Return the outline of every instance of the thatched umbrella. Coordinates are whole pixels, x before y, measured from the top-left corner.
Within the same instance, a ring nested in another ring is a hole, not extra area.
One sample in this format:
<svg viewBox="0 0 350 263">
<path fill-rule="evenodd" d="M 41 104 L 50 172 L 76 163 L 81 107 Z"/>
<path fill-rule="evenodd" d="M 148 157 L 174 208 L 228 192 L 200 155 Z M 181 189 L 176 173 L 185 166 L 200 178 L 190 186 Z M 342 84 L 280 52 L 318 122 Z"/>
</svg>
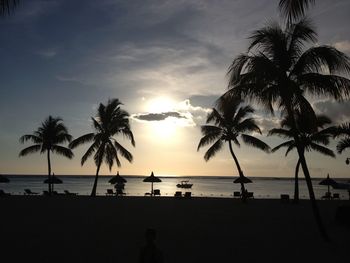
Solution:
<svg viewBox="0 0 350 263">
<path fill-rule="evenodd" d="M 113 184 L 120 183 L 125 183 L 128 181 L 119 175 L 119 171 L 118 171 L 116 176 L 112 177 L 109 181 L 109 183 Z"/>
<path fill-rule="evenodd" d="M 331 194 L 330 190 L 330 186 L 333 185 L 337 184 L 335 180 L 331 179 L 329 176 L 329 174 L 327 174 L 327 178 L 323 180 L 318 184 L 321 185 L 327 185 L 328 187 L 328 196 L 332 195 Z"/>
<path fill-rule="evenodd" d="M 9 183 L 10 181 L 8 178 L 0 174 L 0 183 Z"/>
<path fill-rule="evenodd" d="M 144 182 L 151 182 L 151 196 L 153 196 L 153 183 L 160 182 L 162 182 L 161 179 L 160 179 L 157 177 L 155 177 L 153 171 L 152 172 L 150 176 L 145 178 L 143 181 Z"/>
<path fill-rule="evenodd" d="M 53 174 L 50 178 L 51 179 L 48 179 L 44 180 L 44 183 L 48 184 L 48 183 L 52 184 L 52 191 L 54 191 L 54 184 L 62 184 L 63 182 L 62 180 L 58 178 Z"/>
<path fill-rule="evenodd" d="M 240 184 L 241 184 L 241 196 L 243 201 L 245 201 L 246 197 L 245 193 L 243 191 L 244 187 L 242 186 L 245 184 L 252 183 L 252 180 L 244 176 L 240 176 L 234 180 L 233 183 Z"/>
</svg>

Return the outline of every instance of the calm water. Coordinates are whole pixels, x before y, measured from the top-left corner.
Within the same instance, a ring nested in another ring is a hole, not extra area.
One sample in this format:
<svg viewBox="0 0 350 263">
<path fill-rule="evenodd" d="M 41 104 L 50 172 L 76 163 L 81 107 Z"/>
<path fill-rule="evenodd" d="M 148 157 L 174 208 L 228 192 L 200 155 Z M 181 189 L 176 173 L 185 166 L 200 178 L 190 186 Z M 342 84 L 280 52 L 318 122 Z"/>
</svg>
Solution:
<svg viewBox="0 0 350 263">
<path fill-rule="evenodd" d="M 160 189 L 161 196 L 173 196 L 176 191 L 191 191 L 193 196 L 214 197 L 232 197 L 232 192 L 240 190 L 240 185 L 233 183 L 234 177 L 208 177 L 198 176 L 196 177 L 160 177 L 163 182 L 154 184 L 154 189 Z M 265 178 L 252 178 L 253 182 L 246 185 L 247 189 L 253 193 L 256 198 L 279 198 L 281 193 L 289 194 L 292 198 L 293 194 L 294 184 L 293 179 Z M 43 190 L 47 190 L 47 184 L 43 183 L 47 176 L 27 176 L 8 175 L 10 183 L 1 184 L 0 189 L 13 194 L 23 194 L 24 189 L 28 188 L 35 192 L 42 193 Z M 64 182 L 53 187 L 59 192 L 66 190 L 77 193 L 80 195 L 89 195 L 91 191 L 94 179 L 92 176 L 57 176 Z M 127 181 L 125 188 L 126 194 L 130 196 L 143 196 L 145 192 L 150 192 L 151 184 L 143 182 L 144 177 L 124 176 Z M 100 176 L 97 191 L 97 195 L 105 195 L 107 189 L 114 187 L 107 182 L 112 176 Z M 327 186 L 319 185 L 320 179 L 313 179 L 314 190 L 317 198 L 321 198 L 327 190 Z M 175 187 L 181 180 L 190 180 L 190 183 L 193 183 L 192 189 L 187 190 Z M 300 197 L 304 199 L 308 199 L 308 194 L 306 185 L 304 180 L 300 180 Z M 331 187 L 331 191 L 339 193 L 342 199 L 348 199 L 348 194 L 346 190 L 333 190 Z M 337 182 L 347 182 L 347 180 L 337 179 Z"/>
</svg>

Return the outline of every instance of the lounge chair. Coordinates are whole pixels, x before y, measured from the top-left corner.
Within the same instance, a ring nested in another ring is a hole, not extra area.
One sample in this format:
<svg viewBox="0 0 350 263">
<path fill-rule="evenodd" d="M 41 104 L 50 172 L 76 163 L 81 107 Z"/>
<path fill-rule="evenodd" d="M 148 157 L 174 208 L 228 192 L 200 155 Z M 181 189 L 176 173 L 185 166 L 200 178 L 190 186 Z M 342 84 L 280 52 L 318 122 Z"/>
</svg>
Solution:
<svg viewBox="0 0 350 263">
<path fill-rule="evenodd" d="M 330 192 L 326 192 L 324 196 L 322 196 L 322 199 L 328 199 L 328 200 L 332 199 L 332 196 Z"/>
<path fill-rule="evenodd" d="M 126 194 L 127 193 L 123 192 L 123 189 L 119 188 L 121 189 L 116 189 L 116 196 L 122 196 Z"/>
<path fill-rule="evenodd" d="M 339 193 L 333 193 L 333 199 L 340 199 L 340 197 Z"/>
<path fill-rule="evenodd" d="M 151 196 L 151 193 L 149 192 L 147 192 L 143 195 L 146 196 Z"/>
<path fill-rule="evenodd" d="M 176 191 L 174 195 L 174 197 L 181 198 L 182 196 L 182 192 L 180 191 Z"/>
<path fill-rule="evenodd" d="M 0 189 L 0 196 L 10 196 L 11 194 L 10 193 L 6 193 L 4 190 Z"/>
<path fill-rule="evenodd" d="M 160 191 L 159 189 L 154 189 L 153 194 L 155 197 L 156 195 L 161 196 Z"/>
<path fill-rule="evenodd" d="M 254 200 L 254 193 L 252 192 L 247 192 L 247 198 L 253 198 Z"/>
<path fill-rule="evenodd" d="M 185 192 L 184 197 L 187 198 L 191 198 L 191 192 Z"/>
<path fill-rule="evenodd" d="M 27 195 L 38 195 L 38 193 L 37 192 L 33 192 L 29 189 L 24 189 L 24 194 Z"/>
<path fill-rule="evenodd" d="M 233 193 L 233 197 L 236 198 L 240 198 L 241 197 L 241 193 L 238 191 L 234 191 Z"/>
<path fill-rule="evenodd" d="M 289 195 L 287 194 L 281 194 L 281 196 L 280 197 L 282 202 L 289 202 Z"/>
<path fill-rule="evenodd" d="M 69 190 L 64 190 L 64 193 L 67 195 L 79 195 L 77 193 L 73 193 L 68 191 Z"/>
<path fill-rule="evenodd" d="M 109 196 L 113 195 L 112 196 L 114 195 L 113 189 L 107 189 L 106 195 Z"/>
<path fill-rule="evenodd" d="M 43 193 L 44 196 L 49 196 L 50 195 L 48 191 L 46 190 L 44 190 Z"/>
</svg>

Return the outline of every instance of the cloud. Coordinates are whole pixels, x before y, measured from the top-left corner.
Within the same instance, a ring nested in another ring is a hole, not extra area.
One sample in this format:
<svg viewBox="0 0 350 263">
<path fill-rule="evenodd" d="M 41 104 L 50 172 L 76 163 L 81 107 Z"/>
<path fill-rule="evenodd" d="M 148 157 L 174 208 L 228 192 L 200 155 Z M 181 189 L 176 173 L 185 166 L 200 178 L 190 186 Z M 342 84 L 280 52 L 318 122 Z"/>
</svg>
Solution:
<svg viewBox="0 0 350 263">
<path fill-rule="evenodd" d="M 49 59 L 55 57 L 57 54 L 58 53 L 57 50 L 53 49 L 43 49 L 45 50 L 41 50 L 36 53 L 45 58 L 47 58 Z"/>
<path fill-rule="evenodd" d="M 179 118 L 185 118 L 187 117 L 183 116 L 178 112 L 164 112 L 162 113 L 155 113 L 139 114 L 133 115 L 133 119 L 134 118 L 145 121 L 162 121 L 168 118 L 168 117 Z"/>
<path fill-rule="evenodd" d="M 319 101 L 314 103 L 313 105 L 317 114 L 323 114 L 327 116 L 331 119 L 334 124 L 339 124 L 345 122 L 349 122 L 350 120 L 350 101 L 348 101 L 340 103 L 333 100 L 325 100 L 323 101 Z"/>
<path fill-rule="evenodd" d="M 334 43 L 334 47 L 341 51 L 346 53 L 350 53 L 350 41 L 346 40 L 345 41 L 341 41 Z"/>
<path fill-rule="evenodd" d="M 182 101 L 175 105 L 172 111 L 157 113 L 150 112 L 146 113 L 142 113 L 132 114 L 131 117 L 134 120 L 144 123 L 156 121 L 158 122 L 165 121 L 173 121 L 176 125 L 184 127 L 191 127 L 203 124 L 205 120 L 206 115 L 210 112 L 211 109 L 192 105 L 189 99 L 185 99 L 187 100 Z"/>
</svg>

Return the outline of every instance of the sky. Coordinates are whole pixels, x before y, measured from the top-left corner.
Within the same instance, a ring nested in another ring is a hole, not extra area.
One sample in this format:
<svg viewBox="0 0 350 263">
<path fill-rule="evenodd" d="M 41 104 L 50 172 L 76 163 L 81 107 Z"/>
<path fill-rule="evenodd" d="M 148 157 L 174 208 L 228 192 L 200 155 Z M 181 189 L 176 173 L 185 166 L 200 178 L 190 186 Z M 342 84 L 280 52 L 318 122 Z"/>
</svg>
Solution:
<svg viewBox="0 0 350 263">
<path fill-rule="evenodd" d="M 99 103 L 105 103 L 112 98 L 119 98 L 130 115 L 130 120 L 136 143 L 136 148 L 122 138 L 117 138 L 134 156 L 132 164 L 122 158 L 122 167 L 115 166 L 110 172 L 105 164 L 99 174 L 108 175 L 119 173 L 126 175 L 149 175 L 153 170 L 156 175 L 203 175 L 234 176 L 238 174 L 227 146 L 207 163 L 203 158 L 206 147 L 197 152 L 197 146 L 201 136 L 200 129 L 217 98 L 227 90 L 227 69 L 236 56 L 246 51 L 251 33 L 272 20 L 280 20 L 276 0 L 131 0 L 86 0 L 82 1 L 60 0 L 23 0 L 12 16 L 0 18 L 0 174 L 47 174 L 46 155 L 35 154 L 19 158 L 19 151 L 30 144 L 19 144 L 19 136 L 32 133 L 48 115 L 61 117 L 74 138 L 92 131 L 91 117 L 95 115 Z M 318 45 L 332 45 L 350 56 L 350 0 L 320 0 L 309 12 L 318 33 Z M 268 154 L 243 144 L 234 149 L 246 176 L 293 177 L 297 158 L 296 152 L 284 157 L 284 151 Z M 349 177 L 349 167 L 345 163 L 346 157 L 350 157 L 349 150 L 333 159 L 316 153 L 306 153 L 312 177 L 325 177 L 328 173 L 333 177 Z M 74 149 L 75 156 L 72 161 L 59 156 L 52 156 L 52 169 L 55 174 L 94 175 L 96 168 L 92 158 L 81 167 L 80 160 L 89 145 Z M 310 98 L 316 113 L 327 114 L 335 124 L 350 120 L 350 106 L 348 102 L 340 103 L 324 98 Z M 281 143 L 280 139 L 266 136 L 268 130 L 279 126 L 279 118 L 266 113 L 256 105 L 252 105 L 258 110 L 254 115 L 264 134 L 259 138 L 273 147 Z M 334 150 L 337 143 L 333 141 L 329 147 Z"/>
</svg>

